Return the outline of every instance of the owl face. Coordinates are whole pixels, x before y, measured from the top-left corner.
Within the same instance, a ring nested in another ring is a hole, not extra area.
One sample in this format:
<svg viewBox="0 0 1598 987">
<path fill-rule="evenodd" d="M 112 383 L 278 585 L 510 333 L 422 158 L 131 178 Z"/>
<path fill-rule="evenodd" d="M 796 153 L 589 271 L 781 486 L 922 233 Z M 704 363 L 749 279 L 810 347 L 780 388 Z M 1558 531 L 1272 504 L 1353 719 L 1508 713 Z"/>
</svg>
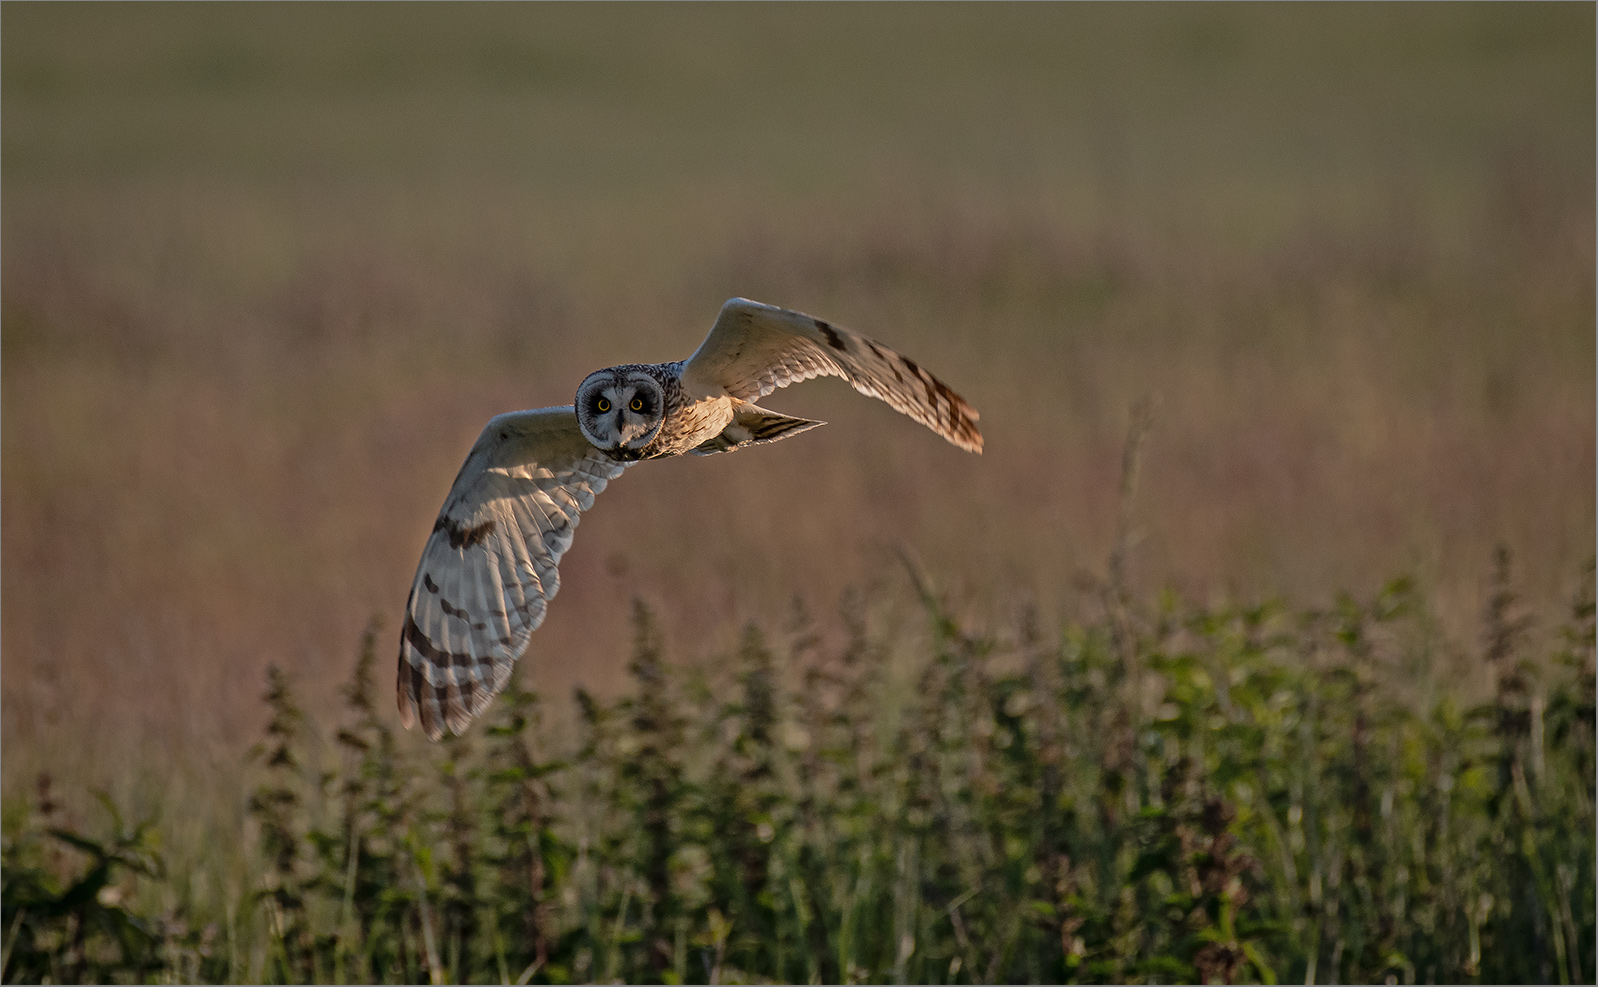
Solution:
<svg viewBox="0 0 1598 987">
<path fill-rule="evenodd" d="M 615 454 L 618 459 L 636 459 L 661 430 L 665 416 L 665 393 L 660 383 L 648 373 L 635 369 L 610 368 L 590 374 L 578 387 L 575 408 L 579 426 L 586 439 L 599 449 Z"/>
</svg>

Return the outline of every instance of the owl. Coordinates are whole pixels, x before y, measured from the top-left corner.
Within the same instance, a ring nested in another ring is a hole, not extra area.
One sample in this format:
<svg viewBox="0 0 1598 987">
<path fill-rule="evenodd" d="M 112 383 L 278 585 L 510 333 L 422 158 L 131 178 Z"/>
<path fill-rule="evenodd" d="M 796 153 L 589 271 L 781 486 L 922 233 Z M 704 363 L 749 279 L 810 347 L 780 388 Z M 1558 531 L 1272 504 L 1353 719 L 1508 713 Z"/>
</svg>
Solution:
<svg viewBox="0 0 1598 987">
<path fill-rule="evenodd" d="M 964 450 L 982 452 L 977 412 L 950 388 L 912 360 L 874 341 L 798 312 L 737 298 L 726 302 L 709 334 L 692 356 L 676 363 L 623 365 L 596 371 L 580 382 L 573 405 L 507 413 L 490 419 L 466 458 L 426 542 L 406 606 L 398 651 L 397 702 L 406 729 L 419 720 L 425 735 L 437 741 L 446 727 L 459 735 L 503 687 L 559 588 L 558 564 L 570 545 L 581 514 L 610 481 L 639 461 L 685 454 L 710 455 L 786 438 L 824 423 L 782 415 L 753 403 L 776 389 L 817 376 L 840 376 L 861 393 L 881 399 Z"/>
</svg>

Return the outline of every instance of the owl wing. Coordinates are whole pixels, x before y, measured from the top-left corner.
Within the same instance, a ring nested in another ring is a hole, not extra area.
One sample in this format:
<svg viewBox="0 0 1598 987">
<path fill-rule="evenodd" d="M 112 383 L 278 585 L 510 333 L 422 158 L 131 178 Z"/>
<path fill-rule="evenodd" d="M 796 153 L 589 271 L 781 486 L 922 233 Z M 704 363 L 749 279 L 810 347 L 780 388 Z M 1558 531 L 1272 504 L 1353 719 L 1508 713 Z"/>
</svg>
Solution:
<svg viewBox="0 0 1598 987">
<path fill-rule="evenodd" d="M 877 342 L 803 314 L 741 298 L 727 300 L 707 338 L 683 366 L 683 385 L 705 394 L 725 393 L 749 402 L 790 384 L 819 376 L 842 377 L 859 392 L 880 399 L 965 450 L 981 453 L 984 441 L 976 425 L 979 415 L 966 401 L 914 361 Z"/>
<path fill-rule="evenodd" d="M 572 406 L 504 414 L 491 419 L 474 445 L 452 487 L 422 553 L 406 608 L 398 658 L 397 697 L 402 723 L 409 729 L 418 717 L 428 738 L 438 740 L 445 725 L 458 735 L 507 683 L 514 661 L 522 654 L 559 586 L 558 563 L 570 544 L 581 513 L 624 467 L 594 448 L 581 434 Z"/>
</svg>

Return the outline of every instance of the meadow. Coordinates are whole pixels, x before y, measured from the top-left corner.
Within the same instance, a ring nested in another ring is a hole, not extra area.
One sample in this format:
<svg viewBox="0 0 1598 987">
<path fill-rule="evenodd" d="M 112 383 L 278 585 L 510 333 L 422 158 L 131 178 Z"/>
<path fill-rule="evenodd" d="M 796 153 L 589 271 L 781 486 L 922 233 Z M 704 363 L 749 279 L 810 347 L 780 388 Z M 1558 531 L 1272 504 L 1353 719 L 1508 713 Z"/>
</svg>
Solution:
<svg viewBox="0 0 1598 987">
<path fill-rule="evenodd" d="M 511 687 L 481 730 L 430 749 L 395 737 L 377 625 L 365 632 L 334 730 L 307 721 L 288 677 L 272 667 L 264 700 L 271 719 L 250 758 L 259 782 L 247 801 L 251 854 L 172 874 L 165 865 L 160 819 L 125 820 L 109 798 L 95 836 L 66 826 L 49 782 L 6 805 L 4 859 L 5 975 L 21 982 L 636 982 L 659 983 L 1332 982 L 1588 982 L 1594 969 L 1594 605 L 1591 567 L 1551 653 L 1529 652 L 1507 551 L 1500 554 L 1480 653 L 1451 653 L 1407 583 L 1395 582 L 1366 602 L 1344 596 L 1330 610 L 1141 608 L 1115 583 L 1104 585 L 1105 619 L 1047 636 L 1031 613 L 1001 634 L 973 635 L 960 625 L 911 561 L 925 626 L 879 631 L 858 598 L 843 609 L 848 640 L 829 649 L 802 607 L 770 634 L 751 623 L 734 651 L 672 664 L 648 607 L 634 606 L 629 694 L 608 702 L 579 689 L 575 729 L 548 730 L 539 695 Z M 1489 700 L 1466 708 L 1447 683 L 1472 665 L 1494 679 Z M 910 636 L 924 645 L 920 663 L 896 671 L 885 656 Z"/>
<path fill-rule="evenodd" d="M 538 979 L 1045 979 L 1593 977 L 1590 562 L 1595 536 L 1594 20 L 1583 4 L 1378 6 L 344 7 L 8 4 L 0 12 L 0 778 L 6 820 L 4 977 Z M 770 448 L 632 469 L 586 513 L 549 617 L 521 664 L 523 698 L 496 705 L 496 725 L 437 749 L 397 731 L 386 684 L 397 617 L 432 519 L 473 436 L 498 411 L 565 403 L 590 369 L 686 356 L 733 294 L 800 309 L 885 341 L 932 369 L 981 411 L 986 454 L 970 457 L 834 381 L 794 387 L 766 403 L 830 425 Z M 352 663 L 375 620 L 374 667 L 352 687 Z"/>
</svg>

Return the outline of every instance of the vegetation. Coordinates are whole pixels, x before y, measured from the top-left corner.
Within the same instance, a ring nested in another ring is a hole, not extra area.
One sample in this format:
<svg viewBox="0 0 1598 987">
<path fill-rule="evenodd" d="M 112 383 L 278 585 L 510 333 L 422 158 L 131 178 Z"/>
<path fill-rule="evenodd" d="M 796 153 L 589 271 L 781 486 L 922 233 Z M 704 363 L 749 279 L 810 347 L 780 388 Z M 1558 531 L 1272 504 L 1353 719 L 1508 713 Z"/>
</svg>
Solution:
<svg viewBox="0 0 1598 987">
<path fill-rule="evenodd" d="M 579 691 L 576 729 L 559 738 L 540 726 L 541 699 L 514 686 L 492 706 L 487 726 L 416 756 L 397 746 L 378 676 L 376 624 L 367 630 L 326 764 L 281 672 L 269 675 L 267 740 L 254 751 L 253 880 L 219 915 L 181 897 L 162 910 L 158 829 L 126 826 L 108 801 L 112 827 L 100 838 L 58 826 L 47 782 L 32 801 L 8 803 L 4 849 L 5 978 L 29 981 L 128 980 L 431 982 L 1106 982 L 1589 982 L 1594 973 L 1594 577 L 1591 565 L 1553 653 L 1529 653 L 1505 553 L 1500 556 L 1480 654 L 1452 657 L 1408 583 L 1322 611 L 1191 607 L 1167 598 L 1148 610 L 1107 589 L 1104 619 L 1047 633 L 1029 616 L 1003 635 L 970 632 L 918 581 L 929 626 L 923 655 L 897 675 L 857 600 L 845 602 L 843 646 L 828 650 L 801 607 L 776 636 L 749 626 L 735 652 L 686 667 L 666 663 L 649 609 L 635 607 L 631 694 L 609 703 Z M 1468 708 L 1447 681 L 1457 659 L 1476 663 L 1495 683 L 1489 701 Z"/>
<path fill-rule="evenodd" d="M 4 792 L 28 792 L 39 771 L 136 801 L 234 804 L 232 765 L 265 726 L 258 685 L 275 662 L 319 721 L 334 714 L 344 655 L 372 613 L 396 620 L 427 533 L 476 431 L 497 412 L 565 403 L 593 368 L 691 354 L 723 300 L 737 294 L 798 308 L 883 340 L 935 371 L 981 411 L 986 453 L 972 458 L 838 381 L 815 381 L 764 398 L 774 409 L 831 423 L 798 439 L 731 456 L 637 466 L 598 499 L 563 567 L 565 589 L 535 641 L 527 687 L 562 697 L 579 683 L 608 699 L 627 687 L 628 599 L 651 600 L 664 638 L 682 651 L 733 646 L 739 625 L 780 611 L 795 593 L 833 602 L 852 585 L 885 602 L 892 545 L 911 545 L 973 621 L 1001 625 L 1009 599 L 1030 594 L 1050 621 L 1089 617 L 1078 576 L 1101 571 L 1117 531 L 1117 462 L 1133 402 L 1159 397 L 1126 582 L 1143 598 L 1171 586 L 1194 600 L 1285 598 L 1326 607 L 1340 590 L 1369 598 L 1392 573 L 1412 573 L 1454 639 L 1474 633 L 1493 546 L 1508 543 L 1539 627 L 1549 627 L 1595 528 L 1594 7 L 1580 4 L 1257 7 L 1139 5 L 620 7 L 546 4 L 400 8 L 23 4 L 2 6 L 0 413 Z"/>
</svg>

